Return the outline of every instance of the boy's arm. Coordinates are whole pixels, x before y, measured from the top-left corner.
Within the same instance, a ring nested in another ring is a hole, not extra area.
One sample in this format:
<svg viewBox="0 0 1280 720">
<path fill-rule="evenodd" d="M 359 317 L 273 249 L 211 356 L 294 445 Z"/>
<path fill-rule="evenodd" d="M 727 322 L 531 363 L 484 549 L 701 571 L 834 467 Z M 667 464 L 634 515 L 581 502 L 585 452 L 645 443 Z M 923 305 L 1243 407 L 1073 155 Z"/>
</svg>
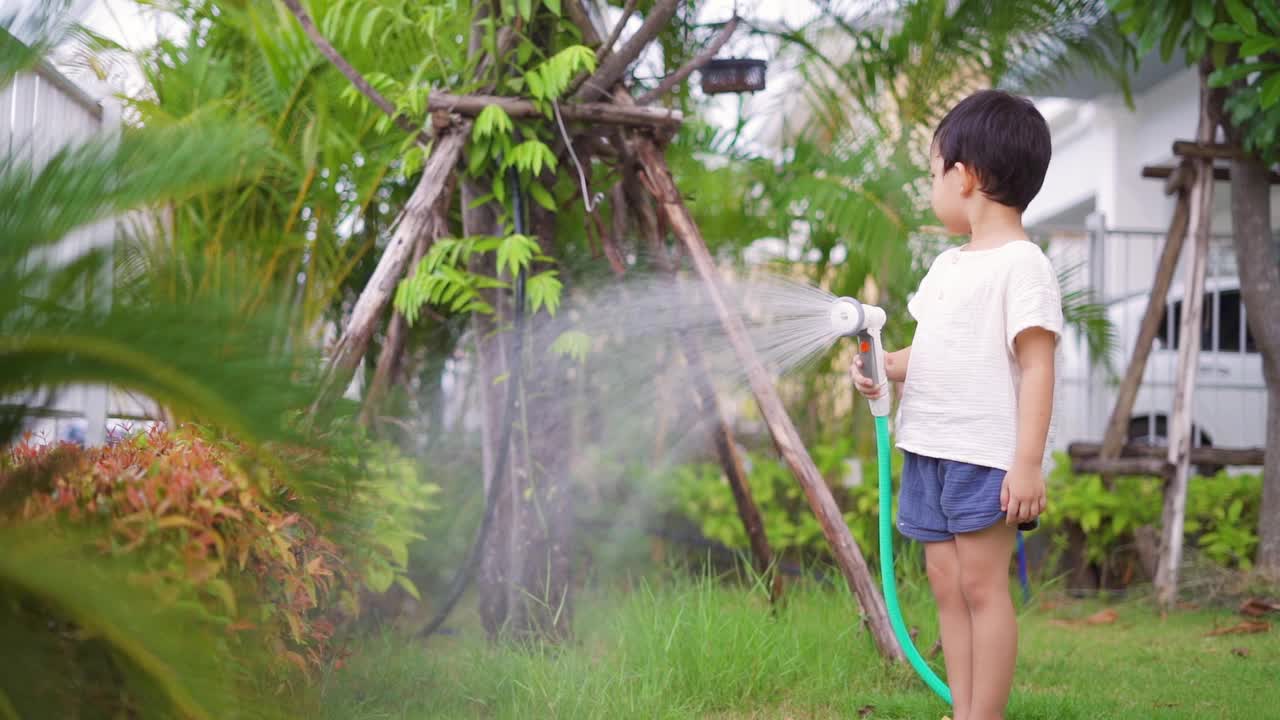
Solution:
<svg viewBox="0 0 1280 720">
<path fill-rule="evenodd" d="M 1045 489 L 1042 474 L 1042 463 L 1053 404 L 1055 349 L 1056 338 L 1053 332 L 1041 327 L 1031 327 L 1019 333 L 1014 340 L 1015 355 L 1020 369 L 1020 382 L 1017 405 L 1017 436 L 1013 467 L 1008 472 L 1002 493 L 1001 504 L 1010 524 L 1032 520 L 1044 510 L 1046 504 Z"/>
<path fill-rule="evenodd" d="M 886 352 L 884 361 L 886 378 L 889 383 L 900 383 L 905 380 L 910 353 L 910 346 L 893 352 Z M 878 398 L 882 392 L 888 392 L 889 387 L 881 388 L 876 386 L 874 380 L 863 375 L 861 371 L 862 362 L 860 355 L 855 355 L 853 364 L 850 369 L 857 390 L 869 399 Z"/>
<path fill-rule="evenodd" d="M 885 367 L 887 379 L 891 382 L 896 382 L 900 383 L 905 382 L 911 349 L 911 345 L 897 351 L 885 353 Z"/>
</svg>

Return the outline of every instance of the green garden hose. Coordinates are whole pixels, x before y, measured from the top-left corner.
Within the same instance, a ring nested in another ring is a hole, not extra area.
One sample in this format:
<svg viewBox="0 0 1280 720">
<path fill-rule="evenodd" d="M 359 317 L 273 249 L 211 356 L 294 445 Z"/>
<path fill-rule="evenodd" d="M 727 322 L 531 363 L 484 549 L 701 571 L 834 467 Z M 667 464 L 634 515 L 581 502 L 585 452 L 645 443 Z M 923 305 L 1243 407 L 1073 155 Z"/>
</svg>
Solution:
<svg viewBox="0 0 1280 720">
<path fill-rule="evenodd" d="M 948 704 L 952 703 L 951 691 L 947 685 L 924 660 L 914 645 L 905 625 L 898 599 L 894 569 L 892 533 L 893 527 L 891 457 L 890 433 L 887 416 L 875 416 L 878 461 L 880 522 L 879 526 L 880 560 L 884 596 L 892 628 L 910 663 L 927 685 Z"/>
</svg>

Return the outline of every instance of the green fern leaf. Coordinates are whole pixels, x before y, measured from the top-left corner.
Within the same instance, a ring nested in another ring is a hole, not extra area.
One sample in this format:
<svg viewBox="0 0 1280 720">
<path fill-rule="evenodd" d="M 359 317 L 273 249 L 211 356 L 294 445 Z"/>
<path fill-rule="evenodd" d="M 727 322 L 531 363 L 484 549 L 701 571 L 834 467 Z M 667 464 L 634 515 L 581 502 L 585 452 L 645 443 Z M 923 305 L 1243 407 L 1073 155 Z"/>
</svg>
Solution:
<svg viewBox="0 0 1280 720">
<path fill-rule="evenodd" d="M 368 47 L 376 21 L 383 8 L 375 6 L 369 11 L 362 25 L 360 35 L 360 42 L 362 47 Z"/>
<path fill-rule="evenodd" d="M 536 241 L 526 235 L 512 234 L 503 240 L 497 249 L 497 269 L 500 274 L 506 267 L 513 278 L 522 269 L 527 268 L 534 254 L 538 248 Z"/>
<path fill-rule="evenodd" d="M 542 99 L 546 97 L 544 81 L 540 74 L 539 70 L 536 69 L 525 74 L 525 80 L 529 87 L 529 92 L 531 96 L 537 99 Z"/>
<path fill-rule="evenodd" d="M 592 72 L 596 69 L 596 56 L 594 51 L 583 45 L 573 45 L 561 51 L 558 55 L 564 56 L 569 67 L 570 74 L 581 70 Z"/>
<path fill-rule="evenodd" d="M 528 279 L 526 287 L 527 296 L 531 311 L 535 313 L 544 305 L 552 316 L 556 314 L 561 301 L 562 282 L 557 279 L 558 272 L 554 270 L 547 270 Z"/>
<path fill-rule="evenodd" d="M 530 194 L 537 203 L 544 208 L 552 212 L 558 209 L 552 196 L 544 186 L 539 183 L 535 182 L 530 185 L 529 190 Z"/>
<path fill-rule="evenodd" d="M 590 349 L 591 339 L 585 332 L 570 330 L 559 335 L 549 348 L 550 352 L 560 356 L 568 356 L 580 363 L 584 362 Z"/>
</svg>

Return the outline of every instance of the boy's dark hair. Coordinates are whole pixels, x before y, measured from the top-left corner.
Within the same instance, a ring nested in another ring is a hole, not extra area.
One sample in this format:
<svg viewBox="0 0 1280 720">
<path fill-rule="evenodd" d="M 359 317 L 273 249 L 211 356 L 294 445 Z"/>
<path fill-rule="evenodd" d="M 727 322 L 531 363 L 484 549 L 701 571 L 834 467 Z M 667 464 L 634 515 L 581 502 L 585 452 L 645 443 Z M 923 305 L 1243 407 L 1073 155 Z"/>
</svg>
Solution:
<svg viewBox="0 0 1280 720">
<path fill-rule="evenodd" d="M 935 131 L 933 144 L 942 158 L 944 173 L 958 162 L 965 164 L 978 178 L 982 192 L 996 202 L 1024 211 L 1042 187 L 1051 154 L 1050 130 L 1044 118 L 1029 100 L 997 90 L 983 90 L 967 97 L 947 113 Z"/>
</svg>

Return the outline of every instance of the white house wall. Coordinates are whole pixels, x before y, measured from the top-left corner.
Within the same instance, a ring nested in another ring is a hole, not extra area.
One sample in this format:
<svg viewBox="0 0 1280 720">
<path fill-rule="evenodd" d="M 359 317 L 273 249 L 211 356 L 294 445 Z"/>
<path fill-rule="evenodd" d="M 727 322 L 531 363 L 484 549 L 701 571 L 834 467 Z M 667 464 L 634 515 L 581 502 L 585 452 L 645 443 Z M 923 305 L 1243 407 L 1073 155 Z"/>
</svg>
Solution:
<svg viewBox="0 0 1280 720">
<path fill-rule="evenodd" d="M 61 148 L 113 132 L 119 127 L 119 111 L 113 102 L 96 99 L 45 63 L 30 71 L 18 73 L 7 86 L 0 88 L 0 153 L 29 161 L 38 168 L 44 165 Z M 43 391 L 25 400 L 46 407 L 28 429 L 42 440 L 81 439 L 90 443 L 99 443 L 105 439 L 109 401 L 105 386 L 77 385 L 63 388 L 51 399 Z M 46 259 L 56 263 L 69 261 L 89 249 L 111 243 L 115 232 L 115 221 L 107 220 L 77 229 L 47 251 Z M 79 297 L 68 302 L 84 302 Z"/>
</svg>

